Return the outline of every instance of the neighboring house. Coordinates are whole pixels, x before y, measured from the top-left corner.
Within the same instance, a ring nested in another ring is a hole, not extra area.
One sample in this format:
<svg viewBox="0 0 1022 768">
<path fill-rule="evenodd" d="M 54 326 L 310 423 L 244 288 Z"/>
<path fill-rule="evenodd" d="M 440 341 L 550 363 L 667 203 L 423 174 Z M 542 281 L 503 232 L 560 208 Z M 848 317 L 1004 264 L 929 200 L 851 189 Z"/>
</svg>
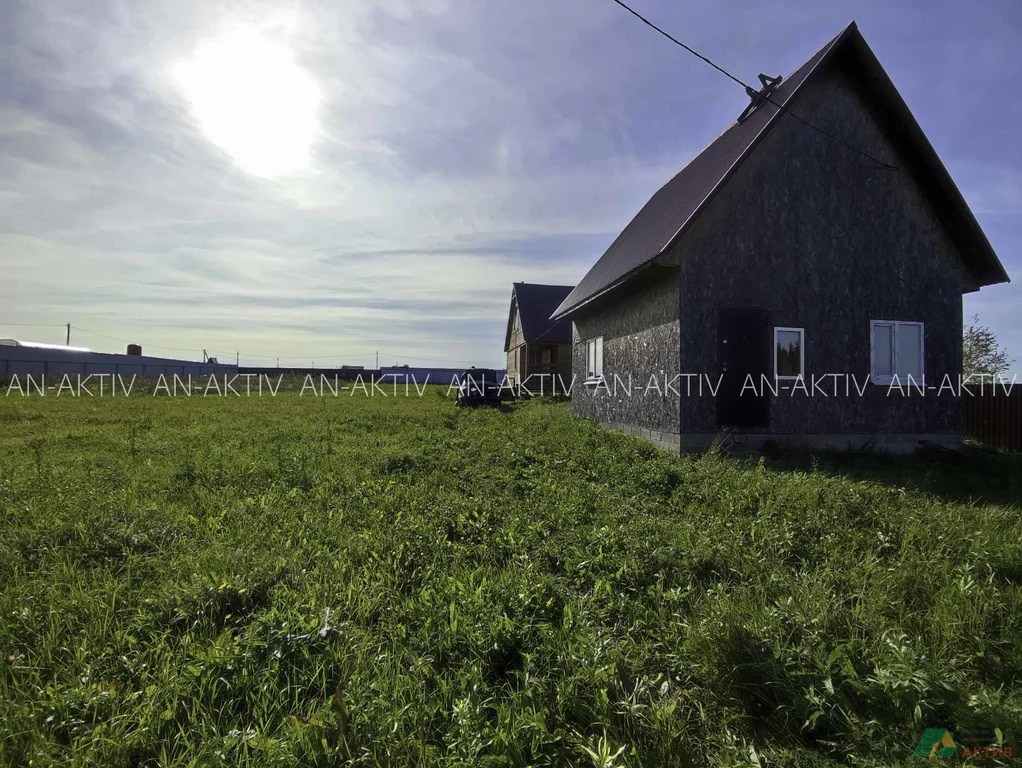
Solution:
<svg viewBox="0 0 1022 768">
<path fill-rule="evenodd" d="M 571 392 L 575 412 L 678 451 L 704 448 L 726 431 L 750 446 L 766 439 L 843 446 L 868 442 L 895 449 L 912 448 L 922 439 L 948 444 L 960 441 L 956 396 L 935 390 L 946 381 L 957 383 L 962 361 L 962 294 L 1009 279 L 971 212 L 905 104 L 853 23 L 793 74 L 779 83 L 765 82 L 766 99 L 755 99 L 737 121 L 652 197 L 551 317 L 573 321 L 573 370 L 588 381 Z M 925 382 L 925 393 L 890 390 L 892 378 Z M 772 383 L 777 395 L 765 387 L 742 391 L 748 381 Z M 813 389 L 813 377 L 822 382 L 831 397 Z M 643 391 L 614 386 L 629 379 Z M 715 396 L 708 389 L 724 376 Z"/>
<path fill-rule="evenodd" d="M 539 392 L 542 383 L 544 391 L 549 391 L 553 381 L 550 376 L 562 376 L 556 383 L 559 391 L 570 386 L 572 361 L 571 354 L 571 322 L 551 320 L 550 316 L 572 290 L 573 286 L 544 285 L 514 282 L 504 347 L 507 357 L 507 376 L 512 383 L 521 383 L 529 389 Z M 538 377 L 543 374 L 548 376 L 545 380 Z"/>
</svg>

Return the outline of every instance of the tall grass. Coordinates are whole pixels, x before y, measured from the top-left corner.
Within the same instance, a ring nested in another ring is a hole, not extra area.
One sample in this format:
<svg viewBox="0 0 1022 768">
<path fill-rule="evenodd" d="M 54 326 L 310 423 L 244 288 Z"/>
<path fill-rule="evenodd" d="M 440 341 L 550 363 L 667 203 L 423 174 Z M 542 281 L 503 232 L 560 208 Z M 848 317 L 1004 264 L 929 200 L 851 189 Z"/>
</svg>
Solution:
<svg viewBox="0 0 1022 768">
<path fill-rule="evenodd" d="M 924 727 L 989 728 L 1012 746 L 1022 712 L 1022 532 L 1008 458 L 990 462 L 998 505 L 982 501 L 983 463 L 966 468 L 975 493 L 950 494 L 911 479 L 933 474 L 927 459 L 903 463 L 897 478 L 841 471 L 862 465 L 861 457 L 766 463 L 714 455 L 679 458 L 570 417 L 570 406 L 535 401 L 505 410 L 458 411 L 439 391 L 421 398 L 300 398 L 293 393 L 260 399 L 131 398 L 86 400 L 11 397 L 0 401 L 0 729 L 0 762 L 7 765 L 198 766 L 213 765 L 772 766 L 887 765 L 908 761 Z"/>
</svg>

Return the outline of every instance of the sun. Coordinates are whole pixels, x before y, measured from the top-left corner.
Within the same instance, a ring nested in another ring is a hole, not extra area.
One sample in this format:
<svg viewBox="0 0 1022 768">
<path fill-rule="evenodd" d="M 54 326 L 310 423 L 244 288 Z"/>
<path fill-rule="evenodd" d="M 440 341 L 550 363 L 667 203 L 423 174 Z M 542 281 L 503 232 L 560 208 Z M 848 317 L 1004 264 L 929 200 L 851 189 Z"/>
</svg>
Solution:
<svg viewBox="0 0 1022 768">
<path fill-rule="evenodd" d="M 197 48 L 192 57 L 173 68 L 174 78 L 191 104 L 193 114 L 209 140 L 229 154 L 237 166 L 252 174 L 267 177 L 278 176 L 301 170 L 309 165 L 311 148 L 319 131 L 318 112 L 321 95 L 314 78 L 297 63 L 287 46 L 251 30 L 241 30 L 207 41 Z"/>
</svg>

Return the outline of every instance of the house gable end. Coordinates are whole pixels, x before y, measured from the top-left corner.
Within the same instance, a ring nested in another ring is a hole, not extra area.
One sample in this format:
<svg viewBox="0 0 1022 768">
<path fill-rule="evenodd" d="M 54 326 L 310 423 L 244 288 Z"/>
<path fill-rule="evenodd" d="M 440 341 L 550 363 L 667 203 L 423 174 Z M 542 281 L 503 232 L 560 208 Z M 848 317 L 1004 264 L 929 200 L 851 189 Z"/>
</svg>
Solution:
<svg viewBox="0 0 1022 768">
<path fill-rule="evenodd" d="M 521 342 L 565 343 L 570 342 L 570 325 L 566 322 L 551 319 L 551 314 L 557 306 L 572 290 L 574 286 L 569 286 L 523 283 L 515 283 L 513 289 L 513 305 L 516 309 L 521 331 Z M 514 347 L 513 331 L 509 321 L 509 330 L 505 342 Z"/>
<path fill-rule="evenodd" d="M 913 174 L 927 194 L 927 205 L 933 206 L 956 241 L 957 249 L 972 278 L 962 283 L 964 292 L 986 285 L 1008 281 L 1008 276 L 953 181 L 863 38 L 853 23 L 773 91 L 772 102 L 759 107 L 745 120 L 732 126 L 651 198 L 553 315 L 562 318 L 632 278 L 677 242 L 749 157 L 760 150 L 761 141 L 776 125 L 796 123 L 808 133 L 812 132 L 888 172 Z M 885 115 L 886 128 L 895 139 L 886 158 L 871 153 L 847 139 L 844 127 L 839 125 L 829 131 L 808 121 L 794 106 L 802 89 L 832 67 L 839 67 L 855 74 L 856 87 Z M 785 114 L 776 104 L 789 108 L 792 114 Z M 906 169 L 886 167 L 903 163 Z M 797 163 L 798 151 L 789 156 Z"/>
<path fill-rule="evenodd" d="M 505 336 L 504 352 L 508 352 L 513 348 L 512 345 L 516 347 L 523 342 L 519 339 L 514 339 L 516 330 L 518 331 L 520 336 L 521 323 L 516 293 L 513 287 Z"/>
<path fill-rule="evenodd" d="M 925 369 L 928 383 L 961 371 L 962 317 L 961 292 L 972 278 L 955 241 L 916 175 L 906 172 L 893 172 L 802 124 L 791 120 L 779 123 L 675 247 L 680 266 L 681 370 L 714 373 L 718 363 L 716 311 L 722 307 L 759 307 L 768 313 L 770 326 L 804 329 L 804 372 L 807 377 L 852 376 L 868 382 L 871 366 L 871 321 L 881 319 L 917 322 L 925 327 Z M 888 397 L 884 387 L 868 387 L 862 396 L 800 398 L 781 395 L 772 399 L 771 433 L 866 434 L 951 434 L 958 429 L 950 399 L 935 397 L 901 401 Z M 877 158 L 896 158 L 898 139 L 884 122 L 877 120 L 867 95 L 842 66 L 824 68 L 800 93 L 792 108 L 825 131 L 841 127 L 857 147 Z M 712 399 L 682 397 L 681 431 L 705 435 L 718 429 Z"/>
<path fill-rule="evenodd" d="M 826 72 L 839 69 L 849 86 L 854 88 L 871 117 L 882 130 L 888 143 L 884 151 L 896 166 L 894 172 L 910 175 L 922 193 L 924 204 L 931 207 L 953 241 L 964 268 L 963 292 L 979 290 L 982 286 L 1009 282 L 1009 277 L 960 191 L 904 100 L 861 34 L 857 32 L 835 50 Z M 835 124 L 831 129 L 836 132 L 844 127 Z"/>
</svg>

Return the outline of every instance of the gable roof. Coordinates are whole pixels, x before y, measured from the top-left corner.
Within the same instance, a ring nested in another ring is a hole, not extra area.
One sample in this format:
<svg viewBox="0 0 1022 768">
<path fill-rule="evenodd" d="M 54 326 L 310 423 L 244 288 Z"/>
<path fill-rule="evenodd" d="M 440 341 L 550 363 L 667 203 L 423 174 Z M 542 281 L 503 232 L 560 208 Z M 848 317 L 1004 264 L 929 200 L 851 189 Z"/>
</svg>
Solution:
<svg viewBox="0 0 1022 768">
<path fill-rule="evenodd" d="M 559 319 L 620 285 L 670 248 L 736 171 L 783 112 L 777 105 L 786 106 L 815 72 L 831 61 L 849 71 L 875 104 L 890 137 L 898 147 L 905 168 L 890 172 L 913 172 L 968 265 L 975 287 L 1009 281 L 1008 277 L 970 209 L 894 86 L 853 22 L 774 89 L 769 100 L 730 127 L 654 194 L 551 316 Z"/>
<path fill-rule="evenodd" d="M 540 341 L 551 344 L 571 342 L 571 323 L 566 320 L 551 320 L 551 316 L 560 303 L 572 292 L 574 286 L 565 286 L 522 283 L 513 283 L 511 308 L 505 340 L 505 352 L 509 349 L 513 316 L 516 306 L 521 320 L 523 336 L 526 343 Z"/>
</svg>

